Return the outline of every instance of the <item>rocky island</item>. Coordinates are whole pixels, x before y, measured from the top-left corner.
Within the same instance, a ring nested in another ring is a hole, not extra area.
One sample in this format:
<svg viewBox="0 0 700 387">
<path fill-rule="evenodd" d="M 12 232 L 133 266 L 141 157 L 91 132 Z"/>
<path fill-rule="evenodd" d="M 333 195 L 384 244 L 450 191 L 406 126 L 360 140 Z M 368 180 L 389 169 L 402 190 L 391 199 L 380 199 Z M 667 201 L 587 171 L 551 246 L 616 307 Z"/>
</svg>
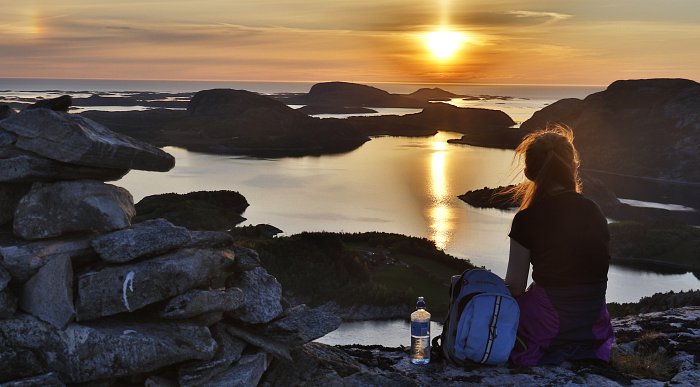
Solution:
<svg viewBox="0 0 700 387">
<path fill-rule="evenodd" d="M 300 99 L 265 96 L 243 90 L 221 89 L 200 91 L 191 98 L 186 111 L 159 109 L 119 112 L 87 111 L 83 115 L 122 133 L 158 146 L 173 145 L 200 152 L 271 157 L 315 155 L 346 152 L 358 147 L 375 135 L 424 136 L 436 134 L 438 129 L 462 132 L 487 132 L 503 130 L 515 124 L 511 118 L 501 111 L 484 109 L 460 108 L 448 104 L 430 103 L 409 96 L 389 94 L 385 91 L 368 86 L 352 84 L 320 84 L 314 86 L 309 94 Z M 422 108 L 422 112 L 401 116 L 395 115 L 363 117 L 344 119 L 310 117 L 306 113 L 359 111 L 367 106 L 406 106 Z M 310 105 L 298 110 L 289 108 L 286 104 L 315 102 L 324 101 L 325 105 Z"/>
</svg>

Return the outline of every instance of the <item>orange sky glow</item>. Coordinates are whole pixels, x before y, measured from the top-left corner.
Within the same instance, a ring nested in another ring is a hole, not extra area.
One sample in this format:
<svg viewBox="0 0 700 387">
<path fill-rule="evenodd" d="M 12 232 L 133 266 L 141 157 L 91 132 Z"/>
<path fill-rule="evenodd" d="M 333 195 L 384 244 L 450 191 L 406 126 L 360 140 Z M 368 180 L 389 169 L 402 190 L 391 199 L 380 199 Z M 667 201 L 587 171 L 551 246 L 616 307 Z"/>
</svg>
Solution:
<svg viewBox="0 0 700 387">
<path fill-rule="evenodd" d="M 693 0 L 589 0 L 585 1 L 503 0 L 328 0 L 323 2 L 294 0 L 203 0 L 199 1 L 163 0 L 90 0 L 26 0 L 4 8 L 0 16 L 0 78 L 55 78 L 296 81 L 313 82 L 333 80 L 360 82 L 546 84 L 604 85 L 618 79 L 669 77 L 700 79 L 700 49 L 700 2 Z"/>
</svg>

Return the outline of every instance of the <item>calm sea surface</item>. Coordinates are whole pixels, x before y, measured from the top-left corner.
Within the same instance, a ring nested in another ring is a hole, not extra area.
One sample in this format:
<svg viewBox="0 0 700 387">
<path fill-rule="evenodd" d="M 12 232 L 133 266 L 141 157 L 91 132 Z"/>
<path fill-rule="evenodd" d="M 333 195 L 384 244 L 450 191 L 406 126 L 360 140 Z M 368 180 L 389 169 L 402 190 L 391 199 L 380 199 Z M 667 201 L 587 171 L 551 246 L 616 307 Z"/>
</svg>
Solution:
<svg viewBox="0 0 700 387">
<path fill-rule="evenodd" d="M 457 133 L 439 132 L 436 136 L 418 138 L 398 137 L 376 137 L 351 153 L 330 156 L 268 159 L 208 155 L 171 147 L 164 148 L 176 157 L 176 167 L 167 173 L 133 171 L 116 183 L 132 192 L 136 201 L 148 195 L 169 192 L 184 193 L 199 190 L 234 190 L 244 195 L 251 205 L 243 215 L 248 219 L 244 224 L 268 223 L 280 228 L 288 235 L 306 231 L 335 231 L 349 232 L 382 231 L 429 238 L 448 253 L 482 265 L 500 275 L 505 275 L 508 252 L 508 234 L 514 211 L 471 208 L 456 197 L 468 190 L 503 185 L 522 179 L 512 169 L 513 151 L 447 144 L 446 140 L 461 137 Z M 311 84 L 182 82 L 31 80 L 0 80 L 0 96 L 33 94 L 50 96 L 65 91 L 97 92 L 114 91 L 193 91 L 217 87 L 230 87 L 267 93 L 308 91 Z M 491 108 L 505 111 L 517 122 L 525 121 L 535 111 L 561 98 L 585 96 L 603 88 L 510 86 L 438 86 L 457 93 L 515 97 L 511 99 L 488 99 L 476 101 L 454 100 L 455 105 Z M 609 275 L 608 301 L 629 302 L 659 292 L 700 288 L 700 281 L 691 274 L 667 275 L 612 266 Z M 341 329 L 320 340 L 331 344 L 352 343 L 395 345 L 408 344 L 407 325 L 404 321 L 345 323 Z M 410 92 L 429 85 L 380 84 L 375 86 L 394 92 Z M 411 113 L 414 109 L 391 109 L 392 114 Z"/>
</svg>

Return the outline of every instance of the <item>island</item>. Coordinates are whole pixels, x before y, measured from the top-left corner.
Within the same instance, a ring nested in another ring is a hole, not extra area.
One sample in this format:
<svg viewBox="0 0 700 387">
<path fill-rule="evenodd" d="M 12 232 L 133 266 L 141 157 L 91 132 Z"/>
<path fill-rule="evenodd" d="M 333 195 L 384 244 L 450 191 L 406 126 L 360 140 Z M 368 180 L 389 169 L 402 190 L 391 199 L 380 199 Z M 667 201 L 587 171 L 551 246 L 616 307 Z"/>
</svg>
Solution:
<svg viewBox="0 0 700 387">
<path fill-rule="evenodd" d="M 117 131 L 160 146 L 171 145 L 201 152 L 269 157 L 314 155 L 346 152 L 355 148 L 377 135 L 426 136 L 435 134 L 438 129 L 465 133 L 499 131 L 514 125 L 512 119 L 500 111 L 486 109 L 460 108 L 449 104 L 420 101 L 413 97 L 392 94 L 369 86 L 343 83 L 315 84 L 308 95 L 291 98 L 273 98 L 242 90 L 220 89 L 200 91 L 193 96 L 186 111 L 157 109 L 144 111 L 112 112 L 89 111 L 82 114 Z M 365 106 L 422 107 L 422 112 L 402 116 L 396 115 L 321 119 L 308 116 L 305 112 L 354 111 Z M 314 103 L 301 109 L 292 109 L 285 104 Z"/>
</svg>

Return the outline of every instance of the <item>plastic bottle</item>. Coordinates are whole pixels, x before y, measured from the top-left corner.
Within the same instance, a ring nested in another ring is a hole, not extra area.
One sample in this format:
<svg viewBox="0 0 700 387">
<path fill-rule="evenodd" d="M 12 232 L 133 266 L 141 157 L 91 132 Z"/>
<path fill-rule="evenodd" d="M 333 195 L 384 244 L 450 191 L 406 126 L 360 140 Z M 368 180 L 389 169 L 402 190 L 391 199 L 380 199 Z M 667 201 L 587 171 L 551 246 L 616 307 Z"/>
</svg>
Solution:
<svg viewBox="0 0 700 387">
<path fill-rule="evenodd" d="M 431 315 L 426 309 L 426 305 L 423 297 L 418 297 L 416 309 L 411 315 L 411 344 L 410 361 L 414 364 L 427 364 L 430 360 L 430 319 Z"/>
</svg>

